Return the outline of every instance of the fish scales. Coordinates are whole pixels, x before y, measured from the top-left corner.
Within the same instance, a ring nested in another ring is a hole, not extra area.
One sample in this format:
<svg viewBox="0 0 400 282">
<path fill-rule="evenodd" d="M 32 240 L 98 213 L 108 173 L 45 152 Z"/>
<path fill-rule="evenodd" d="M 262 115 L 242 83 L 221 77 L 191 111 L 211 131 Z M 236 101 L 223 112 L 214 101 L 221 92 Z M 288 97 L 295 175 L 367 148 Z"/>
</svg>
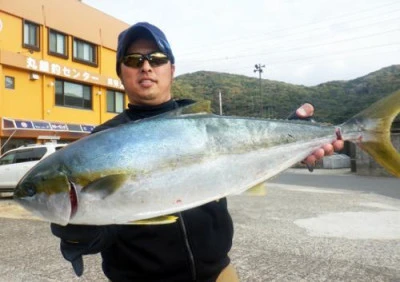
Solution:
<svg viewBox="0 0 400 282">
<path fill-rule="evenodd" d="M 163 116 L 127 124 L 90 135 L 69 145 L 40 162 L 21 180 L 15 192 L 15 199 L 25 207 L 46 220 L 60 224 L 129 224 L 134 221 L 168 215 L 213 201 L 232 194 L 240 193 L 268 179 L 302 160 L 323 144 L 330 143 L 337 138 L 336 132 L 345 139 L 356 142 L 395 175 L 400 176 L 399 168 L 400 160 L 399 154 L 387 142 L 388 128 L 396 115 L 400 110 L 400 91 L 383 101 L 339 126 L 324 125 L 306 122 L 222 116 L 199 114 Z"/>
<path fill-rule="evenodd" d="M 328 141 L 324 140 L 312 141 L 316 144 L 311 148 L 308 141 L 301 145 L 293 138 L 284 139 L 286 144 L 296 143 L 297 155 L 293 153 L 289 145 L 282 146 L 282 150 L 271 152 L 268 148 L 278 142 L 282 137 L 274 138 L 271 129 L 276 131 L 276 122 L 271 126 L 265 121 L 261 121 L 234 119 L 225 120 L 217 117 L 204 118 L 198 119 L 187 118 L 167 119 L 160 122 L 151 121 L 147 124 L 143 123 L 140 127 L 122 128 L 113 134 L 114 138 L 125 136 L 128 130 L 133 130 L 129 133 L 141 137 L 132 141 L 143 145 L 129 147 L 129 143 L 121 142 L 119 148 L 127 147 L 120 152 L 130 152 L 130 157 L 114 155 L 115 165 L 125 169 L 127 174 L 131 171 L 136 171 L 135 177 L 130 177 L 119 190 L 102 201 L 91 201 L 85 197 L 91 197 L 89 193 L 83 193 L 80 210 L 75 216 L 71 223 L 85 223 L 89 221 L 95 223 L 112 211 L 117 223 L 125 222 L 172 213 L 218 199 L 228 195 L 246 190 L 257 183 L 278 172 L 275 159 L 279 158 L 289 163 L 297 162 L 309 154 L 304 150 L 308 147 L 309 152 Z M 96 145 L 101 149 L 103 142 L 107 145 L 110 135 L 104 134 L 105 140 L 95 139 Z M 329 140 L 333 139 L 333 127 L 328 130 L 321 130 L 320 134 L 330 136 Z M 315 126 L 299 125 L 298 133 L 304 130 L 304 126 L 315 130 Z M 148 144 L 145 140 L 159 140 L 153 144 Z M 156 151 L 159 157 L 155 158 L 152 153 Z M 76 149 L 75 154 L 83 153 Z M 270 129 L 263 128 L 262 123 Z M 103 210 L 104 214 L 98 213 Z M 224 129 L 220 126 L 222 122 Z M 120 162 L 115 160 L 125 160 Z M 173 134 L 164 134 L 169 132 Z"/>
</svg>

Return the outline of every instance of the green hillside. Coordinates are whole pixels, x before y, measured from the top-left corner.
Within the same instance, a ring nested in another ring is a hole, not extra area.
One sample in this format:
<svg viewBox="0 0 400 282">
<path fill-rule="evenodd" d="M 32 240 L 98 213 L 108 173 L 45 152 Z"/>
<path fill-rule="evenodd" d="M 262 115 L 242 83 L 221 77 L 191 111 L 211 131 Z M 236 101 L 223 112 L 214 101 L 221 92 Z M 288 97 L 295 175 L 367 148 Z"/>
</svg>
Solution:
<svg viewBox="0 0 400 282">
<path fill-rule="evenodd" d="M 212 101 L 213 112 L 219 113 L 219 91 L 221 91 L 223 100 L 223 115 L 258 116 L 274 118 L 285 118 L 302 103 L 307 102 L 314 104 L 316 111 L 314 116 L 316 120 L 336 124 L 343 122 L 375 101 L 400 88 L 400 65 L 393 65 L 353 80 L 343 81 L 333 81 L 309 87 L 264 79 L 261 80 L 262 95 L 260 95 L 260 79 L 239 75 L 204 71 L 183 75 L 176 77 L 173 87 L 173 93 L 175 98 L 191 98 L 197 100 L 206 99 Z"/>
</svg>

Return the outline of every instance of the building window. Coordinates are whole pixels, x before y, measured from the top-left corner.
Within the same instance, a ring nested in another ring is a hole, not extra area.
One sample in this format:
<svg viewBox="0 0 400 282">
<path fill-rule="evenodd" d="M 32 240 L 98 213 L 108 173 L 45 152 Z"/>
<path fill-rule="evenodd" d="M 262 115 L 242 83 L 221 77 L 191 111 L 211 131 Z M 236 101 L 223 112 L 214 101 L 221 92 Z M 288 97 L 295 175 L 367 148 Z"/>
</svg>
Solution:
<svg viewBox="0 0 400 282">
<path fill-rule="evenodd" d="M 96 47 L 95 45 L 78 39 L 74 38 L 73 43 L 73 59 L 77 61 L 93 65 L 97 65 L 97 61 L 96 56 L 97 56 Z"/>
<path fill-rule="evenodd" d="M 5 77 L 5 88 L 8 89 L 15 89 L 15 79 L 14 77 L 6 76 Z"/>
<path fill-rule="evenodd" d="M 92 109 L 92 90 L 91 86 L 69 82 L 60 80 L 55 80 L 55 101 L 56 105 L 63 106 L 78 108 L 88 109 Z"/>
<path fill-rule="evenodd" d="M 23 30 L 23 46 L 26 48 L 36 50 L 40 50 L 40 46 L 39 42 L 40 34 L 39 25 L 28 21 L 24 21 Z"/>
<path fill-rule="evenodd" d="M 68 37 L 64 34 L 54 30 L 49 29 L 49 54 L 55 55 L 56 56 L 60 56 L 66 58 L 68 57 Z"/>
<path fill-rule="evenodd" d="M 115 91 L 107 90 L 107 112 L 118 113 L 124 112 L 123 111 L 125 107 L 124 100 L 124 93 Z"/>
</svg>

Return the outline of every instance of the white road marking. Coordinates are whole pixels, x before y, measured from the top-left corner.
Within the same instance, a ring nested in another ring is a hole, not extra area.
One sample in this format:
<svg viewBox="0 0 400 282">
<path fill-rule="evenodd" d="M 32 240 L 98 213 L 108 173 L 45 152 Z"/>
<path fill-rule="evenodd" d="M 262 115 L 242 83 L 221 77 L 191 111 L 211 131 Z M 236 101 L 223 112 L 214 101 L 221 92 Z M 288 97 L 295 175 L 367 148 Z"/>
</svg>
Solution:
<svg viewBox="0 0 400 282">
<path fill-rule="evenodd" d="M 362 206 L 376 208 L 384 210 L 400 211 L 400 207 L 396 207 L 389 205 L 381 203 L 375 202 L 367 202 L 363 203 L 360 203 L 360 206 Z"/>
<path fill-rule="evenodd" d="M 268 188 L 269 187 L 273 186 L 277 188 L 283 189 L 288 191 L 301 192 L 315 193 L 328 194 L 342 194 L 355 193 L 348 191 L 331 188 L 324 188 L 308 186 L 301 186 L 284 184 L 272 183 L 267 183 Z"/>
<path fill-rule="evenodd" d="M 317 217 L 297 220 L 293 223 L 307 230 L 307 232 L 310 236 L 321 237 L 338 237 L 350 239 L 367 239 L 390 240 L 396 240 L 400 239 L 400 211 L 380 211 L 376 212 L 348 212 L 328 213 Z"/>
</svg>

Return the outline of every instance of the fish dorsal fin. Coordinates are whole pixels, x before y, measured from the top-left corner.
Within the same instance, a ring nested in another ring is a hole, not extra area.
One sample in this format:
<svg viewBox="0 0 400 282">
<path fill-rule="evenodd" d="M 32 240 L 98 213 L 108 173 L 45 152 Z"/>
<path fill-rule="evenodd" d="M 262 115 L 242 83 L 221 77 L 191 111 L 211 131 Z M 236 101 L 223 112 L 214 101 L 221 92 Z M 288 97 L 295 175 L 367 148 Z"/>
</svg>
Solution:
<svg viewBox="0 0 400 282">
<path fill-rule="evenodd" d="M 177 216 L 169 215 L 164 215 L 166 216 L 161 216 L 147 219 L 139 220 L 131 222 L 130 223 L 130 224 L 137 225 L 153 225 L 170 224 L 176 222 L 178 218 Z"/>
<path fill-rule="evenodd" d="M 177 112 L 178 117 L 179 115 L 202 114 L 210 114 L 212 113 L 211 108 L 211 102 L 208 100 L 202 100 L 186 106 L 178 108 L 178 114 Z"/>
<path fill-rule="evenodd" d="M 91 182 L 83 188 L 82 188 L 81 192 L 84 193 L 88 193 L 101 199 L 103 199 L 112 194 L 120 188 L 125 180 L 126 180 L 127 176 L 126 174 L 111 174 L 113 175 L 108 175 L 97 179 Z"/>
<path fill-rule="evenodd" d="M 184 115 L 192 115 L 207 114 L 211 114 L 211 102 L 207 100 L 200 100 L 202 101 L 195 102 L 191 104 L 184 106 L 178 108 L 152 117 L 144 118 L 145 119 L 134 121 L 136 122 L 140 122 L 146 120 L 152 120 L 156 119 L 165 118 L 176 117 Z"/>
</svg>

